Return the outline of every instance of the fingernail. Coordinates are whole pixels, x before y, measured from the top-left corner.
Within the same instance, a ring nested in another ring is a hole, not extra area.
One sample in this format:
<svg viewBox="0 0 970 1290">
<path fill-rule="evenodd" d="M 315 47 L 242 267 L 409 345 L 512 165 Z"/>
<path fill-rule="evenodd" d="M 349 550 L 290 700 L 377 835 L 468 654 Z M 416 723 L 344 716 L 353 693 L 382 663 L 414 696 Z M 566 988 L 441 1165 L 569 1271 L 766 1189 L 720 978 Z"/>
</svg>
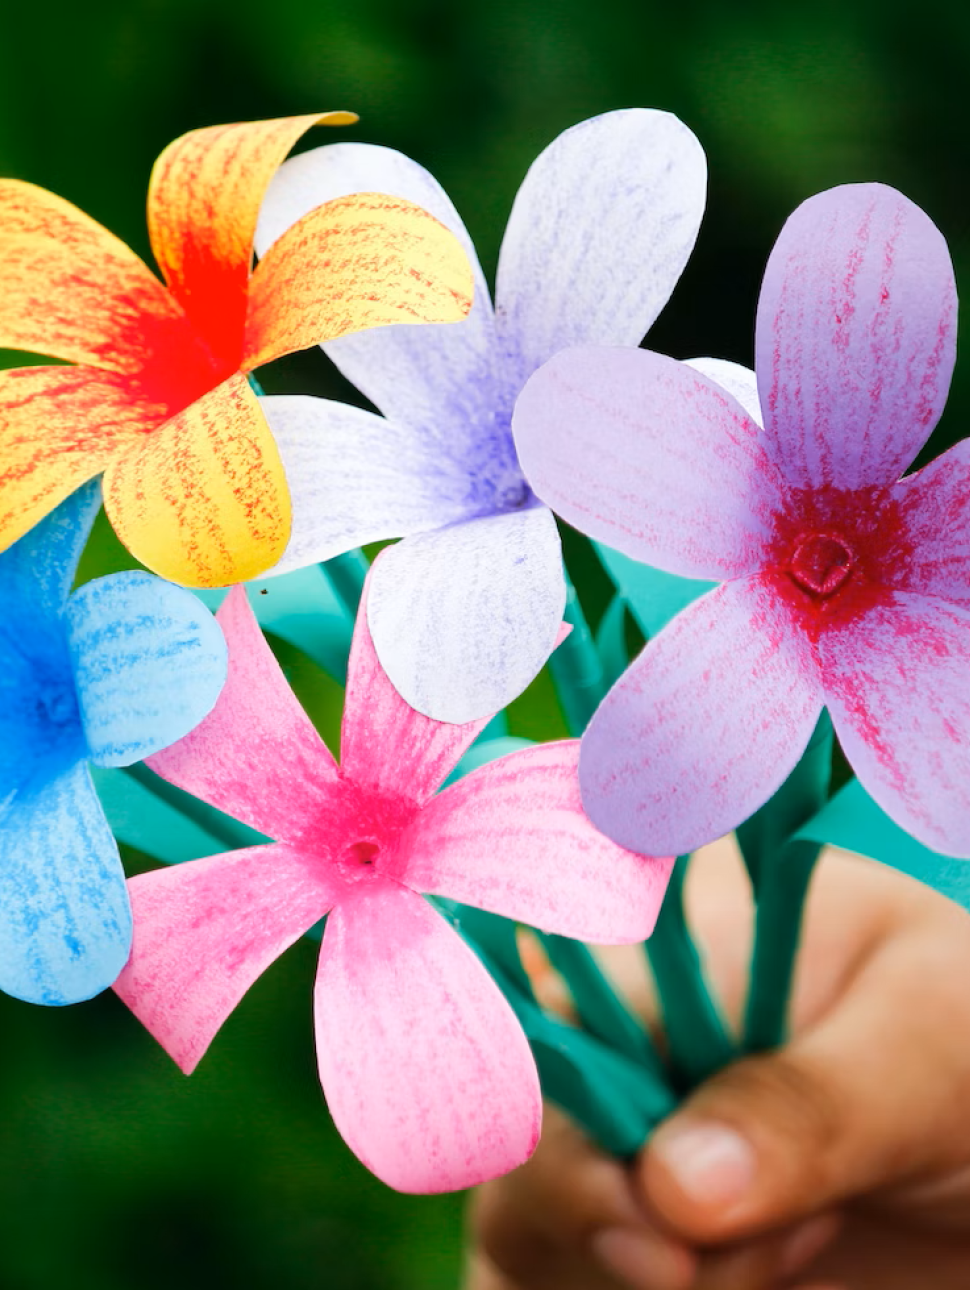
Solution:
<svg viewBox="0 0 970 1290">
<path fill-rule="evenodd" d="M 598 1231 L 591 1240 L 591 1249 L 594 1259 L 616 1279 L 636 1290 L 685 1290 L 692 1286 L 696 1266 L 694 1258 L 687 1250 L 667 1242 L 663 1238 L 642 1236 L 627 1229 L 611 1228 Z"/>
<path fill-rule="evenodd" d="M 788 1277 L 800 1272 L 829 1245 L 839 1229 L 840 1221 L 836 1215 L 824 1215 L 807 1221 L 793 1232 L 782 1249 L 779 1264 L 779 1274 Z"/>
<path fill-rule="evenodd" d="M 673 1177 L 681 1191 L 692 1200 L 705 1205 L 726 1205 L 739 1201 L 750 1188 L 755 1178 L 756 1160 L 754 1149 L 745 1137 L 726 1125 L 714 1122 L 672 1126 L 659 1132 L 650 1150 L 655 1158 L 660 1160 Z"/>
</svg>

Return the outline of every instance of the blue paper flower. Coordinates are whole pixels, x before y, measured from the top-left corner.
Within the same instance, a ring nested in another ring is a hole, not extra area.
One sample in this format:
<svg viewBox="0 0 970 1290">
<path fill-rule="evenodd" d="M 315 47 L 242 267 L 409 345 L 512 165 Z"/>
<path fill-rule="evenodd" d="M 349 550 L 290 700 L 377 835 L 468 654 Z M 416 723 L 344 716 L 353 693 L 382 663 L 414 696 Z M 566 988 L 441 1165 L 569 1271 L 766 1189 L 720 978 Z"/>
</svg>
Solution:
<svg viewBox="0 0 970 1290">
<path fill-rule="evenodd" d="M 151 575 L 135 571 L 98 579 L 69 594 L 77 563 L 100 503 L 99 485 L 89 483 L 0 557 L 0 892 L 0 989 L 27 1001 L 57 1006 L 89 998 L 113 983 L 131 951 L 131 917 L 119 853 L 93 786 L 87 763 L 116 767 L 131 764 L 181 738 L 212 709 L 226 676 L 226 647 L 218 624 L 192 594 Z"/>
</svg>

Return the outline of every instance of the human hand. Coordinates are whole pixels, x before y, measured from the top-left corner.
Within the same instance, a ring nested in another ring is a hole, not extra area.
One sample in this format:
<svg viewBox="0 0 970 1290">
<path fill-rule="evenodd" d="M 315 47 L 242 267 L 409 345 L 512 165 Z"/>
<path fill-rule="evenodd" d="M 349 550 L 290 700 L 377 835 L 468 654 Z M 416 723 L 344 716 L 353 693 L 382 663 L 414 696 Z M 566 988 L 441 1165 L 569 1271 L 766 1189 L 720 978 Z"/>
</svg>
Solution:
<svg viewBox="0 0 970 1290">
<path fill-rule="evenodd" d="M 789 1286 L 807 1290 L 965 1290 L 970 1283 L 970 922 L 965 912 L 922 886 L 872 863 L 829 850 L 820 862 L 808 901 L 803 942 L 793 992 L 792 1041 L 777 1053 L 737 1063 L 702 1087 L 657 1133 L 636 1163 L 627 1169 L 596 1150 L 564 1115 L 549 1107 L 542 1142 L 533 1160 L 512 1175 L 480 1189 L 472 1209 L 473 1259 L 465 1290 L 688 1290 L 766 1290 Z M 750 895 L 733 845 L 724 841 L 697 854 L 688 883 L 688 908 L 716 991 L 735 1026 L 743 1007 L 751 933 Z M 609 966 L 651 1020 L 657 1014 L 638 952 L 610 951 Z"/>
</svg>

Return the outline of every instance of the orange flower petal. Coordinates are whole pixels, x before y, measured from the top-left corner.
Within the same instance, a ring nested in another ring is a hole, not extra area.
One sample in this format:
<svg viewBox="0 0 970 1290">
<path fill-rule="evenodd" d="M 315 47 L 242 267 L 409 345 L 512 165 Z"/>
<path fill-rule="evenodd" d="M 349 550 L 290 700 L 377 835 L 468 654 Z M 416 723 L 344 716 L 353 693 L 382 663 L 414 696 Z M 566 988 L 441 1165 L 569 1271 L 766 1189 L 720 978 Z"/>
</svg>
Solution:
<svg viewBox="0 0 970 1290">
<path fill-rule="evenodd" d="M 85 367 L 31 367 L 0 372 L 0 549 L 6 549 L 84 482 L 99 474 L 119 451 L 138 441 L 155 422 L 157 410 L 134 401 L 125 379 Z"/>
<path fill-rule="evenodd" d="M 183 343 L 188 330 L 184 313 L 162 284 L 126 245 L 70 203 L 30 183 L 0 179 L 0 346 L 45 354 L 110 371 L 132 372 L 145 364 L 165 338 L 173 335 Z"/>
<path fill-rule="evenodd" d="M 259 208 L 271 178 L 297 140 L 313 124 L 350 124 L 358 118 L 352 112 L 327 113 L 207 128 L 190 132 L 171 143 L 156 161 L 150 181 L 148 200 L 149 234 L 154 253 L 168 285 L 207 340 L 215 354 L 231 368 L 238 368 L 245 320 L 247 284 L 252 263 L 254 235 Z"/>
<path fill-rule="evenodd" d="M 405 200 L 381 194 L 365 193 L 334 200 L 309 212 L 273 244 L 252 275 L 243 364 L 245 371 L 284 355 L 362 329 L 392 323 L 452 322 L 463 320 L 472 305 L 473 275 L 466 255 L 455 236 L 425 210 Z"/>
<path fill-rule="evenodd" d="M 289 491 L 276 445 L 256 398 L 244 377 L 236 374 L 155 431 L 106 470 L 103 483 L 105 510 L 121 541 L 144 565 L 172 581 L 195 587 L 215 587 L 255 577 L 278 560 L 288 541 L 291 522 Z"/>
</svg>

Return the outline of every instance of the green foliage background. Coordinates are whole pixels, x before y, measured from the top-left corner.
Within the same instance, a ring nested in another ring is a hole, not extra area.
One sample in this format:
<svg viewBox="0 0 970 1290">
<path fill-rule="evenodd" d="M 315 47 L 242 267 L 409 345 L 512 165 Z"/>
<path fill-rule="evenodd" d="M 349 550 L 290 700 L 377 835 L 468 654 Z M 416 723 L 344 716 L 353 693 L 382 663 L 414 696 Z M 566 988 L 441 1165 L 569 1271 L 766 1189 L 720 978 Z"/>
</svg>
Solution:
<svg viewBox="0 0 970 1290">
<path fill-rule="evenodd" d="M 454 197 L 491 272 L 513 195 L 529 162 L 559 131 L 587 116 L 621 106 L 650 105 L 675 111 L 695 130 L 708 152 L 711 170 L 710 210 L 695 255 L 650 344 L 680 358 L 709 353 L 751 364 L 754 308 L 764 260 L 785 217 L 807 195 L 837 183 L 876 179 L 898 186 L 927 210 L 950 240 L 961 285 L 970 267 L 966 66 L 970 63 L 970 8 L 956 0 L 926 0 L 918 6 L 883 0 L 795 0 L 791 3 L 629 0 L 360 0 L 347 7 L 320 0 L 90 0 L 27 5 L 9 0 L 0 9 L 0 170 L 55 190 L 99 219 L 147 257 L 143 197 L 152 160 L 172 137 L 195 126 L 340 107 L 358 110 L 362 124 L 338 135 L 398 147 L 429 167 Z M 111 996 L 66 1011 L 36 1009 L 0 996 L 0 1283 L 6 1290 L 195 1288 L 227 1284 L 277 1290 L 441 1290 L 456 1284 L 460 1255 L 460 1198 L 400 1198 L 371 1179 L 330 1127 L 316 1080 L 309 1013 L 315 947 L 303 941 L 257 984 L 188 1082 Z M 284 361 L 262 377 L 267 389 L 354 396 L 317 353 Z M 963 436 L 970 397 L 970 367 L 962 361 L 933 451 Z M 544 682 L 518 710 L 517 730 L 537 738 L 562 730 Z M 329 731 L 335 726 L 339 693 L 314 693 L 300 657 L 284 651 L 283 661 Z M 87 573 L 124 563 L 103 528 Z M 339 137 L 319 131 L 308 146 Z"/>
</svg>

